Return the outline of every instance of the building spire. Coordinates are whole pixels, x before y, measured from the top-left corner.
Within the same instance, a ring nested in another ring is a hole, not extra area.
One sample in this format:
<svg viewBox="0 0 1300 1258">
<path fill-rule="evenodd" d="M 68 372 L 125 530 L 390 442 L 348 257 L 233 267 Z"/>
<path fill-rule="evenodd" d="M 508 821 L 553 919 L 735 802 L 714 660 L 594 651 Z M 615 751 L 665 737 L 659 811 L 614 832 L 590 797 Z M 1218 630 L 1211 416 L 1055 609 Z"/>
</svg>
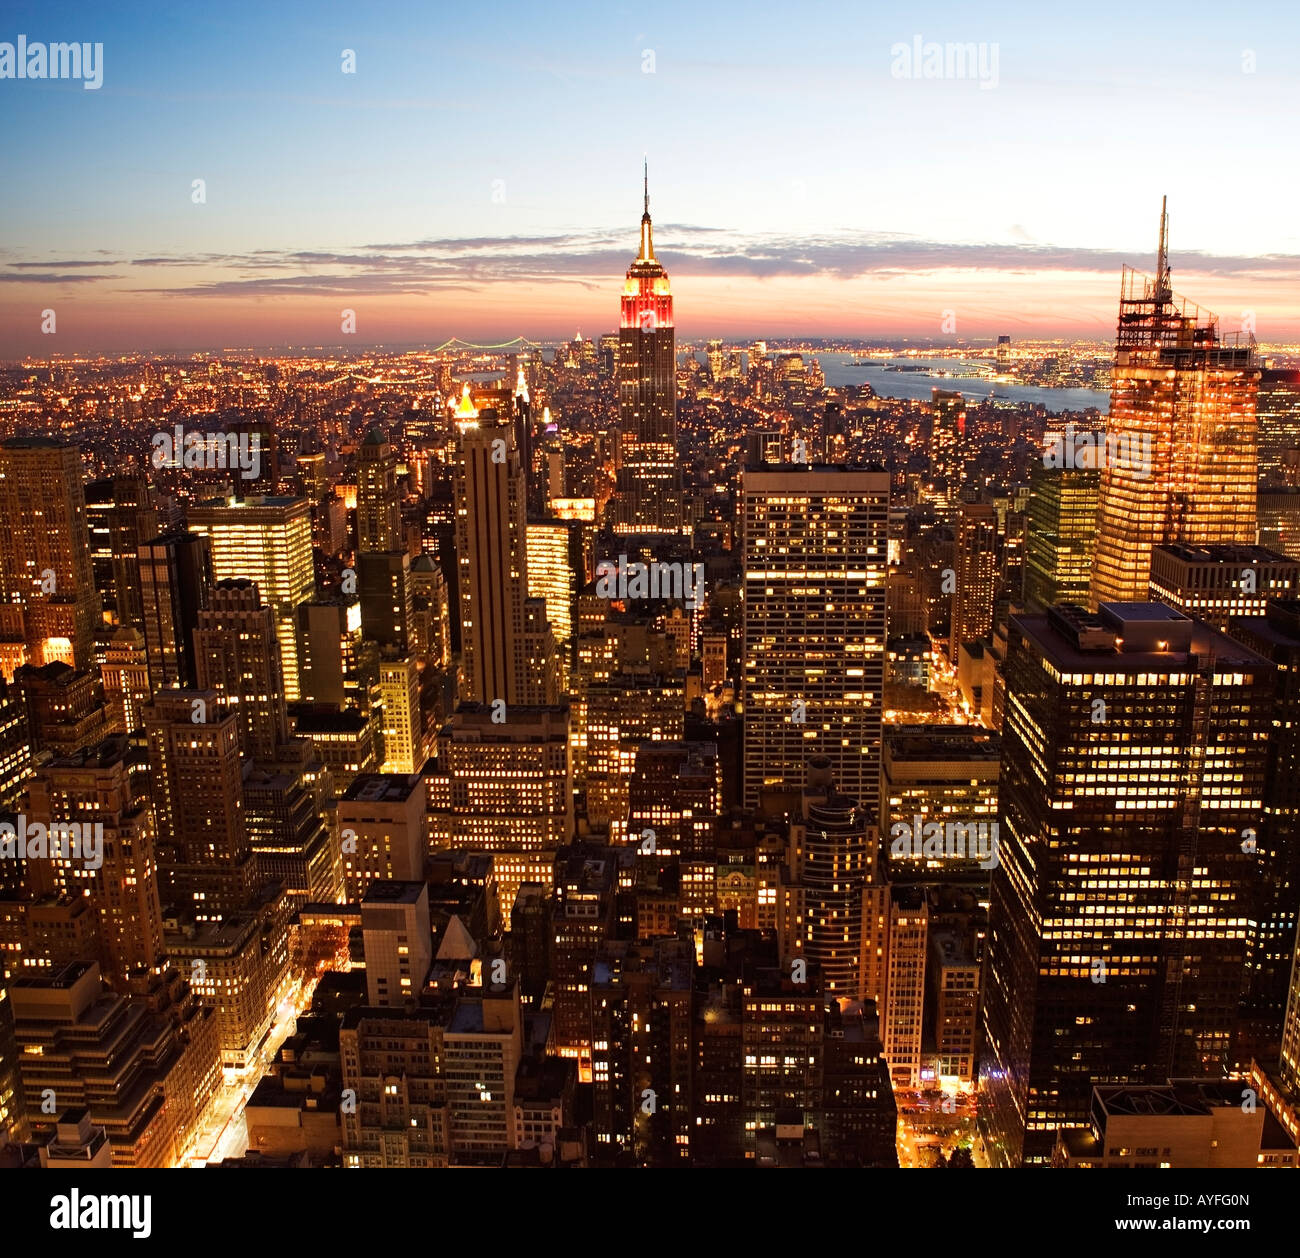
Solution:
<svg viewBox="0 0 1300 1258">
<path fill-rule="evenodd" d="M 637 261 L 651 263 L 655 261 L 652 238 L 651 221 L 649 209 L 648 182 L 648 158 L 643 160 L 644 202 L 644 210 L 641 222 L 641 239 L 640 250 Z"/>
<path fill-rule="evenodd" d="M 1168 235 L 1167 196 L 1162 196 L 1162 209 L 1161 213 L 1156 276 L 1157 297 L 1161 300 L 1167 300 L 1170 293 L 1168 254 Z"/>
</svg>

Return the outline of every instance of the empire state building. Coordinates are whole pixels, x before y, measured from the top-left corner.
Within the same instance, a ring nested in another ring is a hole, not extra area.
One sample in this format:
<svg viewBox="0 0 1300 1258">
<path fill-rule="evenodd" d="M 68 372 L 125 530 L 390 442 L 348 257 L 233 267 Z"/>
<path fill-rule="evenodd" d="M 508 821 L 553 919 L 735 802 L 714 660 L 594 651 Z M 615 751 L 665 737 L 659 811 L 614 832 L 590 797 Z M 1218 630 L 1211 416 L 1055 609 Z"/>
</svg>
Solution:
<svg viewBox="0 0 1300 1258">
<path fill-rule="evenodd" d="M 618 381 L 620 450 L 615 508 L 615 532 L 622 534 L 659 534 L 680 532 L 682 525 L 681 480 L 676 448 L 676 378 L 673 303 L 668 275 L 654 255 L 647 171 L 639 253 L 629 268 L 622 294 L 617 376 Z"/>
</svg>

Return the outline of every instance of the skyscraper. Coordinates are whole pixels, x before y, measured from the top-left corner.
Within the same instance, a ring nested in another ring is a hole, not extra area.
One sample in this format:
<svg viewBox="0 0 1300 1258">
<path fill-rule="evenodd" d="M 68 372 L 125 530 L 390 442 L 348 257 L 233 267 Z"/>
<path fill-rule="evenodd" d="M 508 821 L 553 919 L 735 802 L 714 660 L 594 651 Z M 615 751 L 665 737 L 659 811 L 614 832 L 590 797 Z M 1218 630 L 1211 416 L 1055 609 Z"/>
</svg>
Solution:
<svg viewBox="0 0 1300 1258">
<path fill-rule="evenodd" d="M 403 549 L 401 522 L 401 505 L 398 493 L 397 460 L 385 436 L 377 429 L 371 429 L 361 446 L 358 456 L 357 511 L 356 521 L 358 553 L 389 552 Z"/>
<path fill-rule="evenodd" d="M 197 685 L 193 637 L 200 611 L 206 607 L 213 581 L 209 539 L 197 533 L 173 532 L 142 542 L 138 558 L 144 627 L 150 682 L 154 689 Z"/>
<path fill-rule="evenodd" d="M 456 542 L 462 622 L 461 696 L 463 700 L 490 704 L 498 700 L 510 705 L 553 701 L 536 664 L 546 655 L 545 630 L 545 603 L 535 600 L 541 610 L 529 615 L 524 475 L 512 424 L 496 423 L 485 413 L 482 423 L 476 415 L 462 422 L 461 448 L 456 470 Z M 550 664 L 554 672 L 554 644 L 550 644 Z"/>
<path fill-rule="evenodd" d="M 997 556 L 997 521 L 994 507 L 987 504 L 962 503 L 959 508 L 955 532 L 954 560 L 956 581 L 952 597 L 950 624 L 950 661 L 957 664 L 962 644 L 977 640 L 990 634 L 993 622 L 993 602 L 998 573 Z"/>
<path fill-rule="evenodd" d="M 49 437 L 12 438 L 0 444 L 0 516 L 5 522 L 0 532 L 0 600 L 24 605 L 29 659 L 40 665 L 58 659 L 83 667 L 91 663 L 91 647 L 101 608 L 94 581 L 79 449 Z"/>
<path fill-rule="evenodd" d="M 218 581 L 212 592 L 207 609 L 200 612 L 194 638 L 198 688 L 216 690 L 239 720 L 240 742 L 243 755 L 264 760 L 274 759 L 277 749 L 289 739 L 288 722 L 281 676 L 280 651 L 273 612 L 263 605 L 256 582 L 242 579 Z"/>
<path fill-rule="evenodd" d="M 256 582 L 263 600 L 275 615 L 277 636 L 280 643 L 285 699 L 291 703 L 299 699 L 296 608 L 313 597 L 314 589 L 310 504 L 305 498 L 255 496 L 244 499 L 213 499 L 192 509 L 189 514 L 190 529 L 209 538 L 214 579 L 245 578 Z"/>
<path fill-rule="evenodd" d="M 1259 482 L 1262 486 L 1276 487 L 1300 485 L 1300 370 L 1264 368 L 1261 373 L 1257 399 Z"/>
<path fill-rule="evenodd" d="M 424 761 L 424 737 L 420 703 L 420 669 L 413 657 L 380 661 L 380 684 L 383 719 L 382 731 L 384 750 L 384 761 L 381 771 L 386 774 L 414 774 L 420 770 Z"/>
<path fill-rule="evenodd" d="M 158 828 L 158 844 L 164 902 L 193 910 L 200 919 L 212 920 L 245 907 L 257 883 L 255 864 L 244 815 L 238 721 L 234 712 L 223 707 L 217 691 L 161 690 L 143 711 Z"/>
<path fill-rule="evenodd" d="M 1126 267 L 1123 272 L 1116 351 L 1102 468 L 1096 558 L 1091 585 L 1091 606 L 1107 601 L 1140 602 L 1147 599 L 1151 548 L 1162 543 L 1256 543 L 1256 389 L 1259 378 L 1252 337 L 1221 336 L 1217 318 L 1173 294 L 1170 281 L 1167 218 L 1162 204 L 1156 276 L 1148 277 Z"/>
<path fill-rule="evenodd" d="M 1273 664 L 1246 647 L 1162 604 L 1104 604 L 1096 617 L 1068 607 L 1011 619 L 999 815 L 1000 851 L 992 882 L 983 1024 L 980 1121 L 988 1154 L 996 1166 L 1048 1160 L 1058 1127 L 1086 1122 L 1094 1082 L 1149 1083 L 1180 1075 L 1219 1074 L 1230 1065 L 1241 1000 L 1246 988 L 1257 858 L 1246 834 L 1263 809 L 1273 694 Z"/>
<path fill-rule="evenodd" d="M 1090 586 L 1093 547 L 1096 535 L 1100 472 L 1092 468 L 1050 468 L 1037 463 L 1031 470 L 1025 546 L 1023 594 L 1026 610 L 1036 614 L 1057 603 L 1086 604 Z"/>
<path fill-rule="evenodd" d="M 159 528 L 159 517 L 152 485 L 147 477 L 138 473 L 127 473 L 114 478 L 112 485 L 112 505 L 108 513 L 111 554 L 112 575 L 118 624 L 142 627 L 144 613 L 139 565 L 139 549 L 143 542 L 157 535 Z"/>
<path fill-rule="evenodd" d="M 98 959 L 106 980 L 120 992 L 126 990 L 128 979 L 162 971 L 164 954 L 153 809 L 132 773 L 132 752 L 124 737 L 43 763 L 30 782 L 26 806 L 27 815 L 49 826 L 62 822 L 103 825 L 101 863 L 97 869 L 73 858 L 28 862 L 28 892 L 36 896 L 49 894 L 86 895 L 98 920 Z"/>
<path fill-rule="evenodd" d="M 810 756 L 827 756 L 836 786 L 875 822 L 878 801 L 885 641 L 885 592 L 890 478 L 885 471 L 790 464 L 746 468 L 742 492 L 744 632 L 743 669 L 745 724 L 744 803 L 755 808 L 761 787 L 784 782 L 801 783 Z"/>
<path fill-rule="evenodd" d="M 620 456 L 615 514 L 615 531 L 626 534 L 678 532 L 682 526 L 681 480 L 676 448 L 676 374 L 673 302 L 668 275 L 654 254 L 647 173 L 639 252 L 628 270 L 621 300 L 618 365 Z"/>
</svg>

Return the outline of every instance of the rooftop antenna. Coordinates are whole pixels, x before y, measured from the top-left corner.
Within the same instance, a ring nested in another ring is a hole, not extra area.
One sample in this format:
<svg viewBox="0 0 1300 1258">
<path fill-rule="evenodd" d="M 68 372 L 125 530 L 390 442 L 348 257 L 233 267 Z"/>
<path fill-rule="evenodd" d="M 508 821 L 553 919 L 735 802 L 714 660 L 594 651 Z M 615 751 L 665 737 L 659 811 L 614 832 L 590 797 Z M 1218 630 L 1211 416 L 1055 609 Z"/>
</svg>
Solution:
<svg viewBox="0 0 1300 1258">
<path fill-rule="evenodd" d="M 1168 258 L 1168 235 L 1167 196 L 1163 196 L 1162 203 L 1156 277 L 1156 300 L 1165 301 L 1170 299 L 1171 291 Z"/>
</svg>

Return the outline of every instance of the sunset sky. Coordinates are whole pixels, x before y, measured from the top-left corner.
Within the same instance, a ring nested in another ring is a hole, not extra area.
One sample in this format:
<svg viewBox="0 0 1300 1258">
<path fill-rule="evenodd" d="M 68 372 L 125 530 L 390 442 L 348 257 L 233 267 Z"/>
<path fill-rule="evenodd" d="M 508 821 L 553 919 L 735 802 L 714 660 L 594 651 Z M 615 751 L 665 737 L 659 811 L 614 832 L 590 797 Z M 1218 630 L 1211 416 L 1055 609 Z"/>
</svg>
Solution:
<svg viewBox="0 0 1300 1258">
<path fill-rule="evenodd" d="M 0 40 L 102 42 L 103 87 L 86 91 L 81 82 L 0 79 L 0 359 L 74 352 L 426 342 L 599 334 L 615 326 L 621 276 L 636 249 L 643 153 L 648 155 L 656 245 L 674 283 L 679 338 L 792 335 L 936 336 L 949 309 L 962 336 L 1112 335 L 1121 265 L 1152 266 L 1161 194 L 1169 194 L 1174 287 L 1236 329 L 1251 310 L 1260 340 L 1300 339 L 1300 221 L 1297 217 L 1300 11 L 1294 4 L 1092 4 L 1054 11 L 1046 33 L 1040 4 L 471 4 L 151 5 L 71 5 L 6 2 Z M 996 46 L 997 80 L 900 78 L 894 47 L 920 39 Z M 356 311 L 356 337 L 340 335 L 342 309 Z M 41 335 L 42 310 L 56 310 L 56 335 Z M 355 51 L 356 74 L 342 73 L 343 49 Z M 193 202 L 193 180 L 205 180 L 206 203 Z"/>
</svg>

